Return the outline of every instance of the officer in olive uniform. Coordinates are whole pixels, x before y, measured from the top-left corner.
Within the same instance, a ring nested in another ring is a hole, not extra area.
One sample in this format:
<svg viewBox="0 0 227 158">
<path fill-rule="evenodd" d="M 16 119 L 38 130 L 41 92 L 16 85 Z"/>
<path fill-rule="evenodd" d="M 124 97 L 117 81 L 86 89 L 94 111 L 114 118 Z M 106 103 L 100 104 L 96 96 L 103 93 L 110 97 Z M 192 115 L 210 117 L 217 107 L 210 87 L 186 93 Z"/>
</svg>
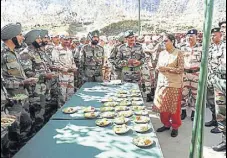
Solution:
<svg viewBox="0 0 227 158">
<path fill-rule="evenodd" d="M 214 80 L 215 76 L 220 73 L 218 70 L 219 68 L 222 64 L 222 60 L 223 60 L 226 53 L 226 46 L 225 41 L 221 41 L 222 35 L 220 31 L 220 28 L 213 28 L 211 31 L 213 43 L 211 45 L 209 49 L 208 66 L 208 91 L 207 89 L 209 95 L 207 97 L 207 101 L 210 109 L 212 113 L 212 120 L 204 124 L 208 127 L 214 126 L 215 128 L 214 127 L 211 131 L 211 133 L 221 133 L 221 132 L 218 127 L 217 117 L 216 116 L 215 99 L 215 88 L 216 80 Z"/>
<path fill-rule="evenodd" d="M 141 67 L 144 63 L 145 59 L 145 55 L 141 44 L 135 42 L 135 38 L 134 34 L 132 30 L 130 30 L 125 33 L 125 37 L 127 41 L 128 42 L 124 44 L 119 47 L 119 49 L 118 53 L 116 57 L 116 62 L 120 69 L 121 68 L 122 69 L 121 73 L 122 77 L 122 81 L 126 82 L 137 83 L 141 81 Z"/>
<path fill-rule="evenodd" d="M 109 59 L 109 63 L 110 61 L 112 68 L 110 69 L 112 69 L 111 73 L 112 73 L 111 79 L 115 79 L 120 80 L 121 78 L 121 70 L 118 66 L 116 62 L 116 58 L 119 48 L 122 44 L 124 44 L 125 39 L 124 34 L 125 33 L 121 33 L 116 40 L 117 40 L 117 42 L 114 46 L 114 47 L 111 51 Z"/>
<path fill-rule="evenodd" d="M 34 133 L 38 132 L 41 127 L 43 126 L 44 122 L 44 118 L 46 102 L 47 97 L 45 96 L 49 96 L 49 92 L 47 89 L 47 82 L 53 78 L 54 74 L 50 72 L 49 68 L 48 67 L 42 57 L 43 57 L 44 51 L 40 49 L 42 41 L 40 37 L 40 30 L 30 30 L 25 36 L 25 43 L 28 45 L 27 52 L 23 52 L 28 54 L 30 56 L 29 57 L 25 62 L 21 62 L 24 69 L 25 73 L 28 77 L 33 77 L 38 78 L 38 80 L 37 84 L 27 87 L 27 88 L 29 92 L 30 108 L 31 115 L 34 123 L 32 129 L 33 133 Z"/>
<path fill-rule="evenodd" d="M 86 45 L 82 47 L 80 54 L 80 65 L 79 70 L 82 76 L 83 83 L 84 82 L 102 82 L 104 78 L 106 68 L 105 68 L 104 49 L 99 44 L 98 46 L 99 38 L 99 31 L 96 30 L 91 33 L 91 43 Z"/>
<path fill-rule="evenodd" d="M 12 23 L 5 26 L 1 29 L 1 38 L 4 42 L 5 46 L 1 53 L 2 59 L 1 63 L 2 71 L 2 75 L 4 79 L 3 85 L 4 85 L 8 93 L 10 99 L 10 103 L 6 107 L 10 115 L 13 115 L 17 117 L 18 124 L 14 126 L 9 126 L 9 147 L 11 154 L 16 153 L 20 145 L 24 145 L 29 138 L 31 127 L 32 122 L 30 116 L 29 112 L 29 108 L 28 91 L 23 87 L 36 83 L 36 80 L 32 78 L 27 78 L 19 62 L 18 55 L 15 51 L 15 47 L 19 47 L 24 39 L 21 33 L 21 24 L 18 23 L 14 24 Z M 28 97 L 24 97 L 24 99 L 16 99 L 16 95 L 21 94 Z"/>
</svg>

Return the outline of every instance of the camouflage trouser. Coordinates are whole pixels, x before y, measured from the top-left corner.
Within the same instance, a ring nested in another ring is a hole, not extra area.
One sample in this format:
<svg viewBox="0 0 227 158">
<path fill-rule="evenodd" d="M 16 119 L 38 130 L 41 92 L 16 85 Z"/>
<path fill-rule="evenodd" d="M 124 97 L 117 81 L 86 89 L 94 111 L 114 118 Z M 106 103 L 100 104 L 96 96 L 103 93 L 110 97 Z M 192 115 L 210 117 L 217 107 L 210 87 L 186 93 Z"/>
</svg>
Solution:
<svg viewBox="0 0 227 158">
<path fill-rule="evenodd" d="M 195 106 L 197 94 L 198 82 L 199 76 L 199 72 L 195 72 L 197 73 L 185 73 L 184 80 L 184 84 L 182 96 L 182 109 L 186 109 L 187 106 L 191 107 L 192 110 L 195 111 Z"/>
<path fill-rule="evenodd" d="M 9 115 L 11 115 L 16 116 L 17 120 L 8 128 L 9 130 L 9 149 L 11 154 L 15 154 L 21 146 L 22 146 L 30 139 L 30 135 L 32 125 L 32 121 L 30 116 L 29 107 L 29 103 L 27 98 L 26 100 L 18 101 L 11 101 L 9 105 L 7 108 Z"/>
<path fill-rule="evenodd" d="M 212 115 L 216 115 L 215 109 L 214 96 L 214 88 L 212 87 L 207 87 L 207 94 L 206 99 L 207 103 L 206 101 L 207 105 L 207 107 L 211 110 L 212 114 Z"/>
<path fill-rule="evenodd" d="M 155 75 L 153 70 L 150 70 L 148 66 L 147 65 L 143 65 L 142 68 L 141 72 L 142 74 L 142 84 L 146 85 L 145 86 L 145 93 L 147 94 L 151 94 L 152 88 L 154 91 L 155 83 Z"/>
<path fill-rule="evenodd" d="M 79 72 L 75 74 L 77 75 L 74 76 L 74 85 L 75 91 L 74 89 L 75 93 L 82 85 L 82 77 Z"/>
<path fill-rule="evenodd" d="M 43 125 L 45 120 L 44 116 L 45 114 L 46 98 L 45 94 L 37 94 L 36 96 L 28 98 L 30 99 L 30 109 L 31 117 L 33 121 L 32 130 L 33 134 L 34 134 L 40 130 Z"/>
<path fill-rule="evenodd" d="M 7 128 L 5 129 L 1 129 L 1 158 L 6 158 L 10 157 L 10 154 L 8 150 L 10 149 L 8 149 L 9 147 L 9 142 L 8 133 L 8 129 Z"/>
</svg>

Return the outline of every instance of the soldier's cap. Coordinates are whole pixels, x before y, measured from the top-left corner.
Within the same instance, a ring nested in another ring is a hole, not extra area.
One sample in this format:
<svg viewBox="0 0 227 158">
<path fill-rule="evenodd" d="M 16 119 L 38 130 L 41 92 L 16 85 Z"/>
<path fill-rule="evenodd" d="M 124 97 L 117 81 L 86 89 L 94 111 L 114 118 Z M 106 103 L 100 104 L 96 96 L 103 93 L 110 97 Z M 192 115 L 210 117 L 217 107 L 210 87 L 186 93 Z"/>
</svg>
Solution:
<svg viewBox="0 0 227 158">
<path fill-rule="evenodd" d="M 186 35 L 194 35 L 192 34 L 197 35 L 198 31 L 196 29 L 192 29 L 188 31 Z"/>
<path fill-rule="evenodd" d="M 30 31 L 24 36 L 25 40 L 24 41 L 27 45 L 31 45 L 37 38 L 40 38 L 40 31 L 42 30 L 32 30 Z"/>
<path fill-rule="evenodd" d="M 221 21 L 223 22 L 219 22 L 219 26 L 220 28 L 222 24 L 226 24 L 226 21 Z"/>
<path fill-rule="evenodd" d="M 3 40 L 7 40 L 12 39 L 12 38 L 17 36 L 18 35 L 22 32 L 22 28 L 21 24 L 17 22 L 16 24 L 12 23 L 5 25 L 1 30 L 1 39 Z"/>
<path fill-rule="evenodd" d="M 125 38 L 128 38 L 136 35 L 134 33 L 133 31 L 134 30 L 129 30 L 125 32 Z"/>
<path fill-rule="evenodd" d="M 219 28 L 214 28 L 210 31 L 212 32 L 210 33 L 221 32 L 221 29 Z"/>
<path fill-rule="evenodd" d="M 100 34 L 98 30 L 95 30 L 91 32 L 91 36 L 94 37 L 99 37 Z"/>
<path fill-rule="evenodd" d="M 49 37 L 48 34 L 48 30 L 43 30 L 43 28 L 40 32 L 40 37 L 43 38 Z"/>
</svg>

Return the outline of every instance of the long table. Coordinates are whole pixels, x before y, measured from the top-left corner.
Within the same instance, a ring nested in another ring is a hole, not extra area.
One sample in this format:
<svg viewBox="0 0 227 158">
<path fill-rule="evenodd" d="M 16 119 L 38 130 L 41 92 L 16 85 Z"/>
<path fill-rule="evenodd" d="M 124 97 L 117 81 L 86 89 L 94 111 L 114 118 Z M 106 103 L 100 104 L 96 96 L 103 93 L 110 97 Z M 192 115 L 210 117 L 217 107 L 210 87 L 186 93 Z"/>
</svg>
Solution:
<svg viewBox="0 0 227 158">
<path fill-rule="evenodd" d="M 113 124 L 106 127 L 98 127 L 95 123 L 95 119 L 91 120 L 87 120 L 83 118 L 75 118 L 68 115 L 62 114 L 61 108 L 44 127 L 13 157 L 16 158 L 164 158 L 156 135 L 152 125 L 152 129 L 144 134 L 141 134 L 131 130 L 127 133 L 122 135 L 118 135 L 114 133 L 113 129 Z M 84 92 L 84 89 L 93 87 L 99 85 L 98 83 L 87 83 L 63 106 L 65 107 L 74 105 L 76 106 L 81 104 L 91 106 L 100 107 L 102 104 L 98 102 L 91 101 L 85 102 L 76 94 L 83 93 L 92 95 L 103 96 L 106 94 L 104 93 L 96 93 Z M 136 136 L 140 136 L 140 135 L 152 137 L 155 142 L 151 147 L 145 148 L 140 148 L 136 146 L 132 143 L 132 139 Z M 128 126 L 133 128 L 133 122 L 129 122 Z"/>
</svg>

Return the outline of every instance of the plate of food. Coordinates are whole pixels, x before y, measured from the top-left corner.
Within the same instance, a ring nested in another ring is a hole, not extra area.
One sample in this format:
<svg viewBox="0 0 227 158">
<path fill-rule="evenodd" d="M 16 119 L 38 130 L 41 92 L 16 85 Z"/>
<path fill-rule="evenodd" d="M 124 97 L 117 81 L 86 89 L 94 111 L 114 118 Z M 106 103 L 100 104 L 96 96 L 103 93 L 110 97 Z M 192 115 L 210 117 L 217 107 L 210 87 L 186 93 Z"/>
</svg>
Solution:
<svg viewBox="0 0 227 158">
<path fill-rule="evenodd" d="M 117 106 L 118 102 L 107 102 L 102 105 L 108 107 L 113 107 Z"/>
<path fill-rule="evenodd" d="M 83 109 L 84 113 L 91 112 L 95 112 L 96 111 L 95 107 L 90 106 L 88 107 L 84 107 Z"/>
<path fill-rule="evenodd" d="M 123 90 L 121 90 L 116 93 L 118 94 L 127 94 L 127 91 Z"/>
<path fill-rule="evenodd" d="M 145 106 L 132 106 L 132 109 L 136 111 L 137 110 L 144 110 L 145 108 Z"/>
<path fill-rule="evenodd" d="M 134 126 L 134 130 L 137 132 L 141 133 L 149 131 L 151 129 L 151 125 L 147 124 L 138 124 Z"/>
<path fill-rule="evenodd" d="M 143 101 L 143 99 L 139 97 L 134 97 L 130 99 L 133 101 Z"/>
<path fill-rule="evenodd" d="M 123 101 L 122 101 L 117 105 L 122 106 L 130 106 L 131 104 L 131 102 L 125 100 Z"/>
<path fill-rule="evenodd" d="M 153 139 L 147 136 L 139 136 L 134 138 L 133 139 L 133 144 L 134 144 L 139 147 L 146 147 L 150 146 L 155 142 L 152 140 Z"/>
<path fill-rule="evenodd" d="M 5 127 L 9 126 L 13 123 L 15 122 L 16 118 L 15 116 L 9 115 L 5 115 L 7 116 L 2 116 L 1 119 L 1 127 Z"/>
<path fill-rule="evenodd" d="M 101 107 L 100 110 L 101 112 L 114 111 L 114 107 Z"/>
<path fill-rule="evenodd" d="M 133 112 L 135 113 L 133 114 L 138 115 L 144 115 L 142 116 L 148 115 L 148 111 L 144 110 L 137 110 Z"/>
<path fill-rule="evenodd" d="M 114 132 L 117 134 L 122 134 L 127 133 L 130 129 L 127 125 L 123 124 L 124 125 L 115 125 L 113 128 Z"/>
<path fill-rule="evenodd" d="M 129 120 L 128 118 L 122 117 L 117 117 L 114 119 L 114 123 L 118 125 L 126 124 Z"/>
<path fill-rule="evenodd" d="M 115 112 L 105 112 L 100 115 L 102 118 L 114 118 L 115 114 Z"/>
<path fill-rule="evenodd" d="M 129 96 L 125 94 L 117 94 L 116 97 L 121 98 L 127 98 Z"/>
<path fill-rule="evenodd" d="M 77 107 L 65 107 L 67 108 L 63 108 L 62 111 L 63 113 L 68 114 L 72 114 L 76 112 L 77 112 L 78 108 L 77 110 Z"/>
<path fill-rule="evenodd" d="M 125 111 L 129 110 L 129 107 L 125 106 L 116 106 L 115 109 L 115 111 Z"/>
<path fill-rule="evenodd" d="M 130 109 L 129 111 L 121 111 L 118 113 L 118 117 L 130 117 L 134 114 L 133 113 Z"/>
<path fill-rule="evenodd" d="M 131 105 L 132 103 L 132 106 L 139 106 L 143 105 L 143 101 L 132 101 Z"/>
<path fill-rule="evenodd" d="M 105 118 L 103 119 L 99 119 L 95 121 L 96 125 L 102 127 L 108 126 L 111 122 L 107 119 Z"/>
<path fill-rule="evenodd" d="M 114 98 L 104 98 L 100 101 L 104 103 L 105 102 L 113 102 L 114 100 Z"/>
<path fill-rule="evenodd" d="M 133 93 L 141 93 L 141 91 L 137 89 L 131 89 L 130 92 Z"/>
<path fill-rule="evenodd" d="M 87 112 L 89 113 L 84 113 L 84 117 L 90 119 L 92 119 L 98 117 L 99 114 L 96 112 Z"/>
<path fill-rule="evenodd" d="M 148 123 L 150 120 L 150 118 L 145 116 L 135 116 L 133 119 L 135 123 Z"/>
<path fill-rule="evenodd" d="M 141 97 L 141 93 L 132 93 L 131 92 L 130 97 Z"/>
</svg>

